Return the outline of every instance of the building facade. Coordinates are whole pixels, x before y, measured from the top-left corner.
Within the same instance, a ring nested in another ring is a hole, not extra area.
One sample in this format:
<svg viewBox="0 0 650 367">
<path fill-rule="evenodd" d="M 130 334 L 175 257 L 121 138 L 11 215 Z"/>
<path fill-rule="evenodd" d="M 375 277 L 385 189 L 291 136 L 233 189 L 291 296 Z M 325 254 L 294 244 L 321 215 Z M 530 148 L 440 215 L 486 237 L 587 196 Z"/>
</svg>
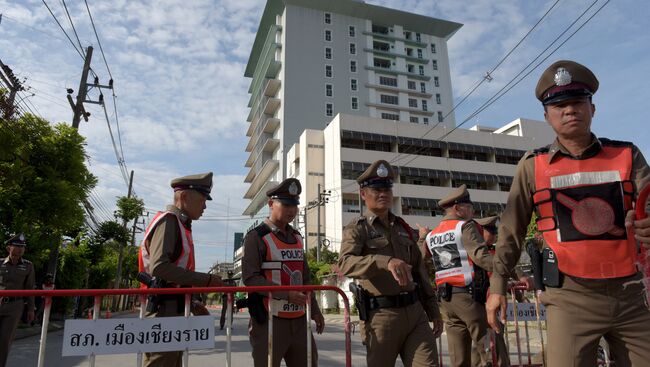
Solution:
<svg viewBox="0 0 650 367">
<path fill-rule="evenodd" d="M 245 149 L 249 154 L 245 164 L 248 170 L 245 181 L 251 185 L 243 197 L 251 201 L 243 214 L 259 217 L 266 209 L 266 191 L 283 179 L 292 176 L 287 158 L 289 150 L 299 139 L 305 130 L 324 130 L 337 114 L 405 122 L 421 126 L 438 124 L 441 128 L 455 126 L 449 63 L 447 51 L 447 40 L 460 28 L 461 24 L 372 5 L 352 0 L 268 0 L 258 30 L 244 75 L 251 79 L 247 136 L 249 140 Z"/>
</svg>

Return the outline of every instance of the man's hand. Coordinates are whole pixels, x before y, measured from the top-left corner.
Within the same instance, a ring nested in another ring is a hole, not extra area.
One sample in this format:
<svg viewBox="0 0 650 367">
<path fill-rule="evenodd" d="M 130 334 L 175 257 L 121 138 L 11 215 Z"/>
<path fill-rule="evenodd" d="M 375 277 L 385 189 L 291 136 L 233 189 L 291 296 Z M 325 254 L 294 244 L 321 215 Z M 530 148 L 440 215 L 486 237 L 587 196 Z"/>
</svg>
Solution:
<svg viewBox="0 0 650 367">
<path fill-rule="evenodd" d="M 419 238 L 424 238 L 430 231 L 430 229 L 429 228 L 425 226 L 425 227 L 420 226 L 419 223 L 416 223 L 416 227 L 418 228 Z"/>
<path fill-rule="evenodd" d="M 501 333 L 501 324 L 503 324 L 507 321 L 505 320 L 507 308 L 506 298 L 504 295 L 494 294 L 490 294 L 486 303 L 486 308 L 488 323 L 493 330 L 498 333 Z M 497 312 L 501 311 L 500 312 L 501 320 L 497 320 Z"/>
<path fill-rule="evenodd" d="M 519 278 L 519 282 L 524 283 L 527 287 L 526 291 L 527 290 L 533 290 L 534 287 L 532 279 L 529 277 L 524 275 Z"/>
<path fill-rule="evenodd" d="M 322 334 L 324 330 L 325 322 L 324 318 L 322 314 L 316 314 L 312 313 L 312 320 L 314 320 L 316 324 L 316 330 L 317 334 Z"/>
<path fill-rule="evenodd" d="M 650 217 L 643 219 L 639 220 L 635 220 L 635 211 L 629 210 L 626 217 L 625 225 L 628 230 L 631 229 L 634 234 L 635 239 L 642 243 L 646 248 L 650 248 Z"/>
<path fill-rule="evenodd" d="M 288 294 L 288 302 L 300 305 L 305 305 L 307 300 L 307 297 L 304 293 L 296 291 L 289 291 Z"/>
<path fill-rule="evenodd" d="M 391 273 L 400 286 L 406 286 L 413 281 L 412 273 L 411 272 L 412 266 L 408 264 L 402 260 L 397 258 L 391 258 L 388 264 L 388 268 Z"/>
<path fill-rule="evenodd" d="M 191 307 L 191 313 L 196 316 L 209 315 L 210 315 L 210 313 L 206 307 L 200 302 L 192 302 Z"/>
<path fill-rule="evenodd" d="M 434 319 L 433 322 L 433 328 L 434 338 L 436 338 L 440 337 L 443 331 L 444 327 L 443 320 L 441 319 Z"/>
</svg>

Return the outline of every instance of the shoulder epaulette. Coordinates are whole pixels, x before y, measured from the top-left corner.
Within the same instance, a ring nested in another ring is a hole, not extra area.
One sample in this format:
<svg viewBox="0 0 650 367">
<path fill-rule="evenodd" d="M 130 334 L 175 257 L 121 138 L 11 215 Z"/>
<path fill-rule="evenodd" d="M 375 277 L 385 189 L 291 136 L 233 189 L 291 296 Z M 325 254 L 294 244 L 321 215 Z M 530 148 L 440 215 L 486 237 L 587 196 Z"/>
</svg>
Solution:
<svg viewBox="0 0 650 367">
<path fill-rule="evenodd" d="M 356 224 L 359 224 L 365 221 L 366 221 L 367 218 L 364 216 L 360 216 L 356 218 L 355 221 Z"/>
<path fill-rule="evenodd" d="M 263 237 L 269 233 L 271 233 L 271 228 L 270 230 L 269 226 L 264 223 L 263 223 L 250 230 L 249 233 L 255 231 L 260 238 Z"/>
<path fill-rule="evenodd" d="M 548 153 L 550 149 L 550 145 L 547 145 L 547 146 L 535 149 L 527 153 L 525 157 L 526 159 L 534 157 L 541 154 L 546 154 Z"/>
<path fill-rule="evenodd" d="M 598 139 L 601 143 L 603 146 L 622 147 L 630 147 L 634 145 L 632 142 L 615 140 L 611 140 L 606 138 L 598 138 Z"/>
</svg>

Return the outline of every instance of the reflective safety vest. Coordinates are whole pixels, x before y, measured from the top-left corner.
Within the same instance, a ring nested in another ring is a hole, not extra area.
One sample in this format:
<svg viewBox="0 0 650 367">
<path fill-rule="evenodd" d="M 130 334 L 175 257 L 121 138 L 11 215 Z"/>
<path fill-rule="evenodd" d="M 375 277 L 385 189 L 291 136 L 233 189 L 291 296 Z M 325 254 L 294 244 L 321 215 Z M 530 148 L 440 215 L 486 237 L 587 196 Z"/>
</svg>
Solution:
<svg viewBox="0 0 650 367">
<path fill-rule="evenodd" d="M 435 268 L 435 280 L 437 287 L 447 283 L 453 286 L 462 287 L 468 286 L 473 282 L 474 276 L 474 266 L 465 249 L 462 242 L 462 227 L 465 221 L 457 220 L 444 220 L 426 236 L 425 242 L 434 262 Z"/>
<path fill-rule="evenodd" d="M 195 270 L 195 264 L 194 249 L 191 229 L 186 228 L 182 223 L 180 219 L 174 212 L 167 211 L 165 212 L 157 212 L 145 231 L 144 238 L 141 244 L 138 260 L 139 268 L 140 272 L 147 272 L 148 274 L 152 274 L 152 269 L 150 269 L 150 261 L 149 244 L 155 228 L 160 221 L 164 219 L 166 215 L 173 215 L 177 220 L 180 230 L 181 228 L 180 234 L 182 245 L 180 256 L 173 262 L 176 266 L 193 271 Z M 141 285 L 141 288 L 146 288 L 146 285 Z"/>
<path fill-rule="evenodd" d="M 261 266 L 264 272 L 265 278 L 277 285 L 303 285 L 303 277 L 304 259 L 303 244 L 299 235 L 294 234 L 297 243 L 287 243 L 280 240 L 272 231 L 261 237 L 266 247 L 266 256 Z M 284 318 L 297 318 L 303 316 L 305 312 L 304 306 L 288 302 L 288 300 L 271 298 L 266 297 L 264 301 L 267 312 L 272 305 L 272 310 L 273 316 Z"/>
<path fill-rule="evenodd" d="M 575 277 L 598 279 L 625 277 L 637 272 L 635 261 L 637 247 L 633 237 L 628 237 L 625 227 L 625 219 L 626 211 L 632 209 L 633 184 L 630 180 L 632 165 L 632 145 L 628 143 L 616 142 L 601 138 L 602 150 L 593 157 L 580 160 L 561 155 L 554 157 L 553 162 L 548 162 L 548 150 L 538 150 L 534 158 L 536 191 L 533 196 L 538 216 L 537 223 L 545 241 L 556 254 L 559 269 L 564 273 Z"/>
</svg>

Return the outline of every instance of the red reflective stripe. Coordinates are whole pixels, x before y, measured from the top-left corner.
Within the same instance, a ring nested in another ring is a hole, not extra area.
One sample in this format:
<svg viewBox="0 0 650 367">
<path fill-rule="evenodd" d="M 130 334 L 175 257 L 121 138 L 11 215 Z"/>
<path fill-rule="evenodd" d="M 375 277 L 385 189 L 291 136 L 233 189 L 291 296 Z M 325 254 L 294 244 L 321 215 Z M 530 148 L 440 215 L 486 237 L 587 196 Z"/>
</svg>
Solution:
<svg viewBox="0 0 650 367">
<path fill-rule="evenodd" d="M 300 272 L 301 276 L 300 283 L 304 280 L 303 270 L 304 266 L 304 258 L 303 245 L 300 236 L 294 234 L 297 243 L 288 243 L 281 241 L 272 231 L 261 238 L 266 247 L 265 263 L 281 263 L 280 269 L 264 269 L 264 274 L 266 279 L 278 285 L 292 285 L 290 276 L 286 271 L 295 272 Z M 278 310 L 277 308 L 292 304 L 285 300 L 272 300 L 275 304 L 273 311 L 274 316 L 285 318 L 297 318 L 303 316 L 305 313 L 304 309 L 300 311 L 286 311 Z M 282 250 L 299 250 L 302 255 L 299 260 L 286 260 L 282 255 Z M 264 302 L 267 311 L 269 308 L 269 299 L 265 297 Z"/>
</svg>

